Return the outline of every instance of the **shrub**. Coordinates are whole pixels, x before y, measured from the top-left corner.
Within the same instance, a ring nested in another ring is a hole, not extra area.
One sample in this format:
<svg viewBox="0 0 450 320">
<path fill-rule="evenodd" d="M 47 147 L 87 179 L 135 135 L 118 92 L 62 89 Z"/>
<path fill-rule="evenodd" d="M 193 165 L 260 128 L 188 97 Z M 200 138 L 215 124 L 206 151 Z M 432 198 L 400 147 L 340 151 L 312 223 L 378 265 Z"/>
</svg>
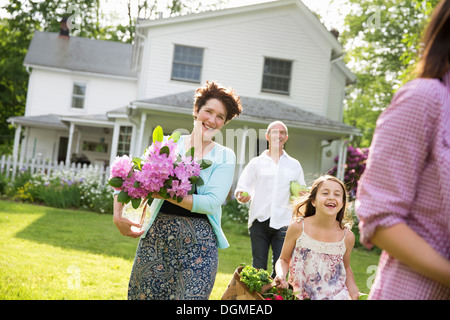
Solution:
<svg viewBox="0 0 450 320">
<path fill-rule="evenodd" d="M 240 234 L 248 234 L 248 205 L 239 203 L 236 199 L 229 199 L 222 207 L 222 223 L 225 228 L 236 230 L 235 231 Z"/>
<path fill-rule="evenodd" d="M 77 174 L 70 170 L 53 171 L 50 176 L 40 173 L 36 173 L 32 175 L 27 171 L 21 172 L 17 175 L 14 181 L 8 183 L 6 194 L 14 200 L 29 202 L 43 203 L 48 206 L 62 208 L 79 208 L 100 213 L 112 213 L 113 207 L 112 189 L 108 185 L 100 183 L 101 180 L 98 172 L 86 168 Z"/>
<path fill-rule="evenodd" d="M 344 181 L 343 181 L 346 186 L 349 193 L 350 200 L 355 200 L 359 180 L 365 169 L 366 165 L 366 161 L 368 157 L 369 149 L 365 148 L 360 149 L 349 145 L 347 149 L 347 154 L 345 168 Z M 328 172 L 328 174 L 336 176 L 337 172 L 337 165 Z M 336 164 L 338 163 L 339 159 L 339 155 L 334 160 Z"/>
</svg>

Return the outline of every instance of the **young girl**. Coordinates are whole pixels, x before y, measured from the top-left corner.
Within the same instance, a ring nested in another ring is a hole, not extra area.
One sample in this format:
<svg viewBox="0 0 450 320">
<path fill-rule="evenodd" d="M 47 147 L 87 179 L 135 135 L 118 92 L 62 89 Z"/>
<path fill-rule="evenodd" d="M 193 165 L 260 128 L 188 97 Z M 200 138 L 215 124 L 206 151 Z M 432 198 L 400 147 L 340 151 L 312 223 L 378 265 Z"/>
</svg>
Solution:
<svg viewBox="0 0 450 320">
<path fill-rule="evenodd" d="M 342 223 L 346 209 L 346 200 L 347 196 L 344 185 L 335 177 L 326 175 L 319 178 L 313 183 L 310 194 L 307 198 L 303 198 L 294 208 L 293 219 L 288 229 L 280 257 L 276 264 L 276 280 L 279 288 L 288 288 L 286 276 L 289 270 L 289 280 L 299 299 L 309 299 L 313 300 L 328 299 L 358 299 L 359 293 L 350 265 L 350 256 L 355 240 L 354 234 L 349 230 L 348 225 L 344 227 Z"/>
</svg>

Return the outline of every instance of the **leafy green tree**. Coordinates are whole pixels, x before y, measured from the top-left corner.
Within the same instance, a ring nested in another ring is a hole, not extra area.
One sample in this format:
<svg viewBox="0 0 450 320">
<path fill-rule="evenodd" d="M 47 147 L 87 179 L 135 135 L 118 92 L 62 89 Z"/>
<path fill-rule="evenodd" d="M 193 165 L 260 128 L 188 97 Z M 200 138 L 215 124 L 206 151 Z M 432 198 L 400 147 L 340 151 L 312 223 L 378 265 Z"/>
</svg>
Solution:
<svg viewBox="0 0 450 320">
<path fill-rule="evenodd" d="M 133 39 L 135 23 L 136 19 L 152 19 L 162 14 L 166 16 L 214 9 L 225 1 L 219 0 L 212 4 L 204 5 L 201 0 L 173 0 L 169 1 L 161 0 L 148 1 L 140 0 L 127 0 L 126 5 L 128 12 L 128 24 L 121 24 L 116 21 L 107 19 L 101 0 L 64 0 L 44 1 L 22 0 L 11 0 L 2 7 L 7 13 L 7 18 L 0 18 L 0 154 L 7 154 L 12 152 L 12 143 L 14 136 L 14 128 L 6 122 L 9 117 L 23 115 L 25 111 L 26 98 L 28 82 L 28 74 L 23 64 L 24 59 L 31 40 L 35 31 L 59 32 L 60 22 L 63 17 L 69 18 L 70 31 L 71 35 L 89 38 L 128 42 L 131 43 Z"/>
<path fill-rule="evenodd" d="M 404 83 L 412 78 L 411 72 L 417 60 L 422 32 L 432 10 L 438 4 L 438 0 L 423 1 L 417 0 L 347 0 L 347 4 L 352 4 L 352 10 L 345 18 L 345 29 L 341 35 L 341 41 L 345 44 L 346 52 L 345 60 L 357 77 L 357 83 L 349 90 L 344 113 L 344 122 L 359 128 L 362 133 L 362 137 L 356 137 L 355 144 L 361 147 L 368 147 L 371 143 L 376 121 L 379 115 L 389 104 L 395 91 Z"/>
<path fill-rule="evenodd" d="M 69 1 L 46 1 L 36 2 L 28 0 L 11 0 L 4 7 L 9 17 L 0 19 L 0 154 L 11 154 L 14 135 L 14 128 L 6 122 L 9 117 L 23 115 L 25 110 L 27 88 L 28 84 L 28 74 L 23 63 L 29 44 L 36 30 L 59 31 L 61 18 L 66 15 L 69 5 Z M 100 32 L 97 27 L 98 17 L 95 13 L 99 7 L 99 0 L 70 1 L 74 7 L 79 6 L 82 20 L 92 22 L 85 31 L 79 30 L 80 35 L 94 37 Z"/>
<path fill-rule="evenodd" d="M 26 95 L 28 75 L 23 66 L 23 59 L 26 53 L 26 46 L 29 41 L 27 37 L 22 34 L 20 29 L 12 29 L 8 27 L 7 21 L 1 19 L 0 24 L 0 154 L 9 154 L 11 149 L 14 135 L 14 129 L 10 127 L 6 121 L 9 117 L 14 116 L 23 115 L 25 108 Z"/>
</svg>

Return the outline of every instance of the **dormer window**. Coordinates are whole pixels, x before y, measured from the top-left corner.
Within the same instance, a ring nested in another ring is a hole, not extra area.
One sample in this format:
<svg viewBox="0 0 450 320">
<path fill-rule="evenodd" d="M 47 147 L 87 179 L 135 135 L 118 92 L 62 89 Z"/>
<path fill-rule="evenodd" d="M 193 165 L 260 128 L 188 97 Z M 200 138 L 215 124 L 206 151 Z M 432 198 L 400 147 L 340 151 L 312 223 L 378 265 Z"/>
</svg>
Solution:
<svg viewBox="0 0 450 320">
<path fill-rule="evenodd" d="M 86 90 L 86 83 L 75 82 L 73 88 L 72 99 L 72 103 L 71 107 L 74 109 L 84 109 L 85 96 Z"/>
<path fill-rule="evenodd" d="M 267 92 L 283 94 L 289 95 L 290 91 L 290 83 L 291 77 L 292 61 L 286 60 L 277 59 L 269 58 L 265 58 L 264 65 L 263 74 L 262 91 Z"/>
<path fill-rule="evenodd" d="M 203 48 L 192 47 L 179 45 L 175 45 L 174 51 L 172 71 L 171 79 L 191 82 L 200 83 L 203 58 Z"/>
</svg>

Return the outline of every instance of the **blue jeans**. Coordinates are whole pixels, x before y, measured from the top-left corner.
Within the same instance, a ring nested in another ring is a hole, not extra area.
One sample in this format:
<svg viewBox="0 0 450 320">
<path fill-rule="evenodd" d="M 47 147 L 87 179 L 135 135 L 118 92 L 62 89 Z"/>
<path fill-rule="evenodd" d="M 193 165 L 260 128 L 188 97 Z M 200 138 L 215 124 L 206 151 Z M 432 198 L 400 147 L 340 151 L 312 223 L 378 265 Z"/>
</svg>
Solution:
<svg viewBox="0 0 450 320">
<path fill-rule="evenodd" d="M 249 230 L 250 234 L 253 258 L 252 263 L 253 267 L 267 270 L 267 262 L 270 245 L 272 248 L 272 267 L 273 265 L 272 274 L 272 279 L 275 275 L 275 265 L 281 253 L 282 248 L 287 230 L 287 226 L 277 229 L 269 227 L 270 219 L 262 222 L 255 220 Z"/>
</svg>

